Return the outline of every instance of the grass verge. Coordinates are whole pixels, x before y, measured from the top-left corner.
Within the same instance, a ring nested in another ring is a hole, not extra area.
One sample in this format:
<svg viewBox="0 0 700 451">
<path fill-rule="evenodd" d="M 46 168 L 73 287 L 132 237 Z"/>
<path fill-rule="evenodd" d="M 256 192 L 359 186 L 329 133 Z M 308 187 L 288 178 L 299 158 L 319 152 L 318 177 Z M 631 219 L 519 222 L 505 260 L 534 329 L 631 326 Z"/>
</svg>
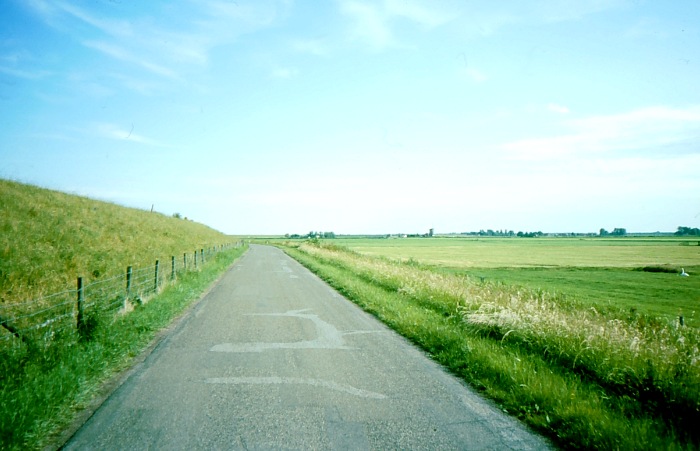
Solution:
<svg viewBox="0 0 700 451">
<path fill-rule="evenodd" d="M 447 276 L 409 265 L 364 257 L 339 248 L 305 245 L 298 248 L 285 248 L 286 252 L 317 274 L 347 297 L 428 352 L 434 359 L 499 403 L 504 409 L 551 438 L 561 447 L 575 449 L 694 449 L 698 447 L 698 433 L 692 425 L 699 417 L 698 390 L 696 375 L 697 342 L 676 345 L 666 336 L 655 338 L 656 334 L 672 334 L 671 339 L 696 340 L 694 328 L 678 336 L 660 325 L 637 319 L 626 322 L 618 318 L 599 317 L 591 313 L 573 326 L 584 333 L 565 338 L 562 333 L 541 334 L 546 330 L 567 332 L 567 328 L 555 326 L 558 321 L 576 319 L 580 313 L 576 305 L 548 300 L 545 293 L 514 293 L 510 289 Z M 652 347 L 666 346 L 665 351 L 683 350 L 688 360 L 666 360 L 652 351 L 639 353 L 638 347 L 625 354 L 623 337 L 634 344 Z M 552 320 L 553 324 L 540 323 L 530 329 L 517 314 L 519 308 L 531 308 L 530 301 L 544 313 L 550 311 L 553 316 L 542 315 L 542 321 Z M 599 327 L 617 333 L 636 331 L 649 335 L 620 337 L 621 345 L 614 348 L 595 347 L 615 340 L 591 335 Z"/>
<path fill-rule="evenodd" d="M 16 347 L 4 350 L 0 360 L 0 449 L 42 449 L 64 428 L 69 425 L 77 412 L 89 405 L 106 381 L 132 364 L 134 358 L 147 348 L 151 341 L 193 302 L 245 251 L 246 246 L 221 252 L 199 271 L 186 273 L 174 284 L 168 286 L 159 294 L 130 313 L 123 315 L 107 314 L 94 318 L 88 340 L 80 340 L 73 335 L 54 340 L 52 346 L 31 349 L 19 343 Z"/>
</svg>

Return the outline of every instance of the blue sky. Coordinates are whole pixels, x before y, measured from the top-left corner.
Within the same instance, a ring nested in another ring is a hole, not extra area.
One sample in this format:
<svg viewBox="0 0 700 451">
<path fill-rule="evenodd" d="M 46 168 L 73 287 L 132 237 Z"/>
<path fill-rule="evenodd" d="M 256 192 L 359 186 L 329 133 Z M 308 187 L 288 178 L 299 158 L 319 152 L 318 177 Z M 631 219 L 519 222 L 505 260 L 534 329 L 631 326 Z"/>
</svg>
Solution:
<svg viewBox="0 0 700 451">
<path fill-rule="evenodd" d="M 0 5 L 0 176 L 130 206 L 185 216 L 231 234 L 285 234 L 320 230 L 341 233 L 441 233 L 491 229 L 556 232 L 590 232 L 624 226 L 630 232 L 675 231 L 678 226 L 700 227 L 700 5 L 699 1 L 591 0 L 476 1 L 362 0 L 312 1 L 237 0 L 157 1 L 106 0 L 80 1 L 9 0 Z"/>
</svg>

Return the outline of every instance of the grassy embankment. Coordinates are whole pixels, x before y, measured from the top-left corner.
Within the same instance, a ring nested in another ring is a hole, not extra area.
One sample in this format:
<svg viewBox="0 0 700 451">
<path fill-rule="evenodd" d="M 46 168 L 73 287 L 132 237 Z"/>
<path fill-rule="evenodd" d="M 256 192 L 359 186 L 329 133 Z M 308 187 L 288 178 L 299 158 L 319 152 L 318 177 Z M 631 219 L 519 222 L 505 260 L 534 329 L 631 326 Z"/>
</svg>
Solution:
<svg viewBox="0 0 700 451">
<path fill-rule="evenodd" d="M 197 223 L 64 194 L 7 181 L 0 181 L 0 302 L 4 312 L 12 311 L 12 305 L 52 293 L 72 289 L 78 276 L 97 280 L 115 274 L 123 275 L 127 266 L 153 265 L 154 260 L 236 241 L 230 237 Z M 234 247 L 217 254 L 198 270 L 178 273 L 178 280 L 127 315 L 112 311 L 93 315 L 89 338 L 75 333 L 52 334 L 51 339 L 42 341 L 34 336 L 27 342 L 14 338 L 4 327 L 0 363 L 0 449 L 40 449 L 57 433 L 71 421 L 76 412 L 87 405 L 105 381 L 117 372 L 129 366 L 133 358 L 146 348 L 156 335 L 190 304 L 244 251 L 244 247 Z"/>
<path fill-rule="evenodd" d="M 700 418 L 700 332 L 694 328 L 683 328 L 643 313 L 630 317 L 629 310 L 597 309 L 579 301 L 539 290 L 526 289 L 443 272 L 411 262 L 404 263 L 365 256 L 335 246 L 303 244 L 297 247 L 285 247 L 287 252 L 325 279 L 335 288 L 427 351 L 433 358 L 501 404 L 503 408 L 549 436 L 563 447 L 591 449 L 682 449 L 700 446 L 700 436 L 696 427 Z"/>
</svg>

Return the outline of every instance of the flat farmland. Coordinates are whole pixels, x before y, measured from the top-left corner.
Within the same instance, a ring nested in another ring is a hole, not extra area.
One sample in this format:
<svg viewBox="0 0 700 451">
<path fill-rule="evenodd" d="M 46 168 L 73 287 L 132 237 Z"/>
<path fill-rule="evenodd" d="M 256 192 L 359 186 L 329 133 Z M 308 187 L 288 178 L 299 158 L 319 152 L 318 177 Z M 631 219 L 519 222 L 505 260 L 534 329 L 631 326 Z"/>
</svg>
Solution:
<svg viewBox="0 0 700 451">
<path fill-rule="evenodd" d="M 353 250 L 364 255 L 385 257 L 393 260 L 412 261 L 447 272 L 472 276 L 487 281 L 529 287 L 559 294 L 599 307 L 608 307 L 676 319 L 682 315 L 687 326 L 700 327 L 700 247 L 698 241 L 686 238 L 550 238 L 439 238 L 374 239 L 336 239 L 333 243 Z M 682 267 L 691 277 L 680 277 Z M 656 269 L 672 272 L 650 272 Z"/>
<path fill-rule="evenodd" d="M 700 250 L 699 241 L 679 238 L 476 238 L 407 238 L 403 239 L 338 239 L 333 242 L 367 255 L 375 255 L 404 260 L 413 259 L 428 264 L 454 268 L 545 267 L 608 267 L 631 268 L 653 265 L 675 267 L 691 267 L 700 265 Z"/>
</svg>

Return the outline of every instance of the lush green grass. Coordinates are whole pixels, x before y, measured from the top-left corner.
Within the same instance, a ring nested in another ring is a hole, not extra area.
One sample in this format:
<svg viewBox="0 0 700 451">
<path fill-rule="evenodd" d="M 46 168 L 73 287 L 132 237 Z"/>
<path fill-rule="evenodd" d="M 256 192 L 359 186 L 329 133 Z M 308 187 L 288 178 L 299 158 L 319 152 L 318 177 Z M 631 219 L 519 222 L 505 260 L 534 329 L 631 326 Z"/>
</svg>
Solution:
<svg viewBox="0 0 700 451">
<path fill-rule="evenodd" d="M 539 290 L 527 290 L 439 271 L 420 265 L 367 257 L 327 244 L 322 246 L 305 244 L 298 248 L 287 247 L 286 251 L 322 277 L 348 297 L 421 346 L 438 361 L 497 401 L 507 410 L 553 438 L 559 444 L 568 448 L 603 449 L 682 449 L 700 446 L 700 436 L 695 426 L 700 420 L 700 335 L 694 328 L 679 328 L 642 313 L 631 319 L 626 311 L 598 311 L 582 303 Z"/>
<path fill-rule="evenodd" d="M 192 269 L 193 252 L 231 244 L 237 240 L 200 224 L 155 213 L 128 208 L 8 181 L 0 180 L 0 318 L 5 324 L 0 329 L 0 449 L 42 448 L 50 436 L 68 423 L 76 411 L 87 404 L 106 378 L 130 364 L 132 358 L 143 350 L 159 331 L 163 328 L 217 278 L 245 248 L 228 247 L 202 265 L 200 254 L 199 271 L 177 271 L 177 283 L 165 286 L 160 294 L 129 313 L 98 304 L 86 310 L 81 335 L 77 333 L 74 315 L 75 292 L 51 298 L 45 295 L 76 289 L 76 277 L 82 277 L 94 294 L 104 287 L 118 286 L 106 301 L 113 305 L 124 305 L 124 273 L 127 266 L 134 266 L 135 273 L 144 274 L 149 288 L 153 289 L 153 264 L 158 259 L 163 262 L 162 271 L 169 275 L 168 257 L 189 254 Z M 57 309 L 56 303 L 65 304 L 66 313 Z M 39 311 L 49 312 L 49 317 L 34 316 Z M 19 338 L 9 330 L 22 329 Z M 89 302 L 99 302 L 94 296 Z M 37 321 L 43 325 L 36 329 Z"/>
<path fill-rule="evenodd" d="M 482 277 L 486 280 L 550 291 L 573 297 L 600 308 L 611 307 L 632 312 L 643 312 L 658 316 L 663 316 L 670 320 L 683 315 L 685 325 L 692 327 L 700 327 L 700 271 L 697 277 L 681 277 L 676 273 L 648 272 L 618 268 L 568 267 L 570 268 L 484 268 L 450 271 L 470 275 L 477 278 Z M 697 267 L 689 267 L 687 271 L 695 272 Z"/>
<path fill-rule="evenodd" d="M 333 240 L 334 244 L 346 246 L 365 255 L 379 256 L 404 261 L 414 261 L 457 274 L 464 274 L 489 280 L 554 292 L 590 303 L 599 308 L 610 307 L 663 316 L 669 319 L 683 315 L 685 324 L 694 327 L 700 327 L 700 248 L 694 240 L 675 238 L 542 238 L 534 239 L 512 238 L 465 238 Z M 643 267 L 667 269 L 672 273 L 640 271 Z M 692 277 L 678 277 L 681 268 L 685 269 Z"/>
<path fill-rule="evenodd" d="M 70 335 L 53 342 L 51 346 L 31 349 L 18 342 L 12 349 L 3 349 L 0 361 L 0 449 L 41 449 L 52 441 L 52 437 L 68 425 L 79 410 L 87 406 L 105 381 L 117 372 L 129 367 L 134 357 L 141 353 L 161 330 L 167 326 L 208 288 L 235 259 L 245 251 L 244 246 L 219 253 L 199 271 L 184 273 L 175 284 L 169 285 L 158 295 L 128 314 L 122 315 L 104 314 L 97 318 L 89 340 L 78 340 Z"/>
</svg>

